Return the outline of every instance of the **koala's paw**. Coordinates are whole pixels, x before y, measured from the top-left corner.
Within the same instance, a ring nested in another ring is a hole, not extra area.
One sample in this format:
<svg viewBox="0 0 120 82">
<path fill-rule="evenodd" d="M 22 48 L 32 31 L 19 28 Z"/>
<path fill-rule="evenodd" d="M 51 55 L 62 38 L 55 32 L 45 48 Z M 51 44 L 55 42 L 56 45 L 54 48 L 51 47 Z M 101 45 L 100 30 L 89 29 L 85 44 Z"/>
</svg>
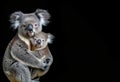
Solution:
<svg viewBox="0 0 120 82">
<path fill-rule="evenodd" d="M 49 64 L 50 60 L 49 58 L 46 58 L 44 62 L 44 63 Z"/>
<path fill-rule="evenodd" d="M 45 70 L 49 69 L 50 65 L 50 59 L 48 58 L 46 58 L 43 63 L 44 63 L 45 67 L 44 65 L 44 70 Z"/>
</svg>

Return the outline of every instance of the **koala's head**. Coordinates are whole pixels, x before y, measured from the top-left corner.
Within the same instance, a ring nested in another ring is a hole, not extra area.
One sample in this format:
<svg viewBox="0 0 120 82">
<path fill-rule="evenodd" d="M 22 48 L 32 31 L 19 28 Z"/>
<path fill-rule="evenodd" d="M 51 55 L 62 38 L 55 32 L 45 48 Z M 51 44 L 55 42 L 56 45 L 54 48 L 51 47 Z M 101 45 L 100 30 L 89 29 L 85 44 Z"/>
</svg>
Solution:
<svg viewBox="0 0 120 82">
<path fill-rule="evenodd" d="M 30 40 L 32 45 L 35 49 L 33 50 L 39 50 L 44 48 L 49 44 L 47 43 L 52 43 L 54 36 L 52 34 L 48 33 L 40 32 L 40 33 L 36 35 L 32 38 Z"/>
<path fill-rule="evenodd" d="M 49 21 L 50 15 L 46 10 L 38 9 L 33 13 L 25 14 L 19 11 L 20 12 L 14 12 L 13 15 L 12 13 L 10 17 L 11 27 L 15 29 L 18 29 L 18 33 L 22 36 L 27 37 L 31 37 L 38 33 L 42 31 L 42 26 L 46 26 L 49 22 L 48 19 Z"/>
</svg>

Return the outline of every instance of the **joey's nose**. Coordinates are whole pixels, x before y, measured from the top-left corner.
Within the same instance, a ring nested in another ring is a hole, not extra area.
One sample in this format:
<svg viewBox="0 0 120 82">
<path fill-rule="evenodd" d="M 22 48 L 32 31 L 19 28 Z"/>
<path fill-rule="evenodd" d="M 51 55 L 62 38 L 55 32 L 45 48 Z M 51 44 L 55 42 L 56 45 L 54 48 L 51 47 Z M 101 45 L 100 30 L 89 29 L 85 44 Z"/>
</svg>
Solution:
<svg viewBox="0 0 120 82">
<path fill-rule="evenodd" d="M 41 40 L 39 40 L 41 39 L 37 40 L 37 44 L 41 44 Z"/>
<path fill-rule="evenodd" d="M 26 30 L 31 31 L 33 31 L 33 25 L 32 24 L 28 24 L 27 28 L 26 29 Z"/>
</svg>

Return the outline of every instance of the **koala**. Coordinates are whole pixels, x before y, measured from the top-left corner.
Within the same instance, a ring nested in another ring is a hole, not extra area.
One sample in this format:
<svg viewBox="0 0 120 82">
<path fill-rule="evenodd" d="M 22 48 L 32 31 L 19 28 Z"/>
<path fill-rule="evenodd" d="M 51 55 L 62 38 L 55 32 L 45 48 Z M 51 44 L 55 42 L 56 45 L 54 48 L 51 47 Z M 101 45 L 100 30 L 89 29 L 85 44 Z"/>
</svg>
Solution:
<svg viewBox="0 0 120 82">
<path fill-rule="evenodd" d="M 40 33 L 31 38 L 30 40 L 32 47 L 33 48 L 31 48 L 33 52 L 32 53 L 38 58 L 40 58 L 38 59 L 46 65 L 45 70 L 38 69 L 34 68 L 36 69 L 32 69 L 31 77 L 32 79 L 43 76 L 43 75 L 47 73 L 53 61 L 53 58 L 49 49 L 48 44 L 48 43 L 52 43 L 54 36 L 52 34 L 48 33 L 40 32 Z M 39 54 L 34 54 L 37 53 Z"/>
<path fill-rule="evenodd" d="M 49 42 L 51 44 L 53 42 L 54 36 L 52 34 L 43 32 L 40 32 L 40 33 L 31 38 L 30 37 L 31 49 L 32 51 L 39 50 L 41 50 L 47 47 Z"/>
<path fill-rule="evenodd" d="M 19 11 L 12 14 L 11 14 L 10 18 L 11 26 L 13 29 L 17 29 L 17 33 L 16 34 L 13 38 L 9 43 L 5 51 L 3 59 L 3 70 L 5 74 L 10 81 L 11 82 L 40 82 L 36 80 L 31 80 L 31 72 L 29 68 L 34 68 L 38 69 L 45 70 L 45 64 L 44 64 L 34 55 L 38 53 L 35 53 L 33 54 L 30 49 L 31 49 L 31 47 L 30 38 L 33 37 L 38 34 L 42 31 L 42 26 L 46 26 L 49 22 L 50 14 L 45 10 L 41 9 L 37 9 L 35 12 L 31 13 L 25 14 Z"/>
</svg>

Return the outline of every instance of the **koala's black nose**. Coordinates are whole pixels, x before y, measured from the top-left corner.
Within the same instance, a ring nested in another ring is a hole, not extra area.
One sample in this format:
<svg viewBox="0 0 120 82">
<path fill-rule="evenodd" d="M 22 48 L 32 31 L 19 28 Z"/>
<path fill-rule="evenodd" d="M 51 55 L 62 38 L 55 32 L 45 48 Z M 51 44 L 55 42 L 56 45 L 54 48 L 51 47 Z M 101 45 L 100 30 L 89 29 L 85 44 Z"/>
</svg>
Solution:
<svg viewBox="0 0 120 82">
<path fill-rule="evenodd" d="M 27 28 L 26 29 L 26 30 L 31 31 L 33 31 L 33 25 L 32 24 L 28 24 Z"/>
<path fill-rule="evenodd" d="M 41 40 L 39 40 L 41 39 L 37 40 L 37 44 L 41 44 Z"/>
</svg>

